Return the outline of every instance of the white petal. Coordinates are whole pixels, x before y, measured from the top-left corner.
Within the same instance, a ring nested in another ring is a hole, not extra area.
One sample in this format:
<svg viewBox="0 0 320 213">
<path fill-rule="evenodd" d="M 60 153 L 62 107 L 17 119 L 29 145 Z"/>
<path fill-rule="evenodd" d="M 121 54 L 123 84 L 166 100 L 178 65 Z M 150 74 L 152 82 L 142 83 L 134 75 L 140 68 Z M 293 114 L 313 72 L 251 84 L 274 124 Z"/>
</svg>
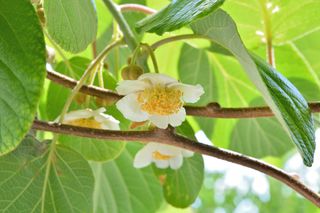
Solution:
<svg viewBox="0 0 320 213">
<path fill-rule="evenodd" d="M 164 74 L 152 73 L 146 73 L 142 75 L 137 79 L 140 80 L 149 80 L 152 84 L 156 85 L 157 84 L 168 84 L 175 83 L 179 82 L 175 79 L 171 77 Z"/>
<path fill-rule="evenodd" d="M 192 157 L 194 154 L 194 152 L 184 149 L 182 149 L 182 153 L 183 157 L 187 157 L 185 158 Z"/>
<path fill-rule="evenodd" d="M 64 116 L 64 121 L 69 121 L 77 119 L 80 119 L 89 118 L 93 116 L 93 111 L 90 109 L 83 109 L 81 110 L 77 110 L 69 112 Z M 58 122 L 58 121 L 60 117 L 60 116 L 54 120 L 56 121 L 54 122 Z"/>
<path fill-rule="evenodd" d="M 117 93 L 121 95 L 126 95 L 132 93 L 133 93 L 144 90 L 145 88 L 149 86 L 149 84 L 143 81 L 135 80 L 123 80 L 125 81 L 121 81 L 116 88 Z"/>
<path fill-rule="evenodd" d="M 148 119 L 148 115 L 147 113 L 142 111 L 140 107 L 140 105 L 137 100 L 137 95 L 135 94 L 129 94 L 124 97 L 117 102 L 116 105 L 119 111 L 128 119 L 133 121 L 140 122 L 144 121 Z"/>
<path fill-rule="evenodd" d="M 148 147 L 148 144 L 145 146 L 140 150 L 138 152 L 135 156 L 134 161 L 134 167 L 136 168 L 140 168 L 148 166 L 152 161 L 152 151 L 151 153 Z"/>
<path fill-rule="evenodd" d="M 170 162 L 170 167 L 175 170 L 180 168 L 181 167 L 183 163 L 183 159 L 182 155 L 179 155 L 174 158 L 170 159 L 169 164 Z"/>
<path fill-rule="evenodd" d="M 184 108 L 182 107 L 178 112 L 178 113 L 170 115 L 169 116 L 169 121 L 170 125 L 174 126 L 172 127 L 180 126 L 185 119 L 186 117 L 186 112 Z"/>
<path fill-rule="evenodd" d="M 204 94 L 204 90 L 202 86 L 198 84 L 199 85 L 191 85 L 179 83 L 177 84 L 172 84 L 168 87 L 172 87 L 180 89 L 183 93 L 183 95 L 182 99 L 186 102 L 190 103 L 194 103 L 198 101 L 199 100 L 201 95 Z"/>
<path fill-rule="evenodd" d="M 151 115 L 150 114 L 149 120 L 155 125 L 159 128 L 166 129 L 168 127 L 169 121 L 169 116 L 152 115 Z"/>
<path fill-rule="evenodd" d="M 164 155 L 175 156 L 180 155 L 181 153 L 181 149 L 177 147 L 164 144 L 157 143 L 157 147 L 154 149 Z"/>
<path fill-rule="evenodd" d="M 154 160 L 155 163 L 157 167 L 162 169 L 170 167 L 169 166 L 169 161 L 167 160 Z"/>
</svg>

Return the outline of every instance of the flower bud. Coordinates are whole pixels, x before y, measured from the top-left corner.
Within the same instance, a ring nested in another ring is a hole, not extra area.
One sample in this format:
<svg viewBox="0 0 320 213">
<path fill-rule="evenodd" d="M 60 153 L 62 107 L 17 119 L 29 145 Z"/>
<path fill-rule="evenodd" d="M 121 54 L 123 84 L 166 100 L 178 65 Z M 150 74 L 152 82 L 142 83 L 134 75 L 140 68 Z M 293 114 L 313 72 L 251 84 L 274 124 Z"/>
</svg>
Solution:
<svg viewBox="0 0 320 213">
<path fill-rule="evenodd" d="M 123 79 L 126 80 L 136 80 L 139 76 L 143 74 L 143 72 L 142 68 L 136 65 L 129 65 L 125 67 L 122 70 L 121 74 Z"/>
</svg>

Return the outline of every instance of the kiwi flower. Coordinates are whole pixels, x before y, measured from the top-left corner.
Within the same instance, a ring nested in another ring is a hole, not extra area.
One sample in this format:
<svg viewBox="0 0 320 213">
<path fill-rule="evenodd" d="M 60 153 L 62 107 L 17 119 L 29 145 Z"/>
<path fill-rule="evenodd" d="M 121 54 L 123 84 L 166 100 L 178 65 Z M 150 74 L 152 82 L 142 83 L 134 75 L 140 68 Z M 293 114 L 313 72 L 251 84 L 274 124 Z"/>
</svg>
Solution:
<svg viewBox="0 0 320 213">
<path fill-rule="evenodd" d="M 175 79 L 163 74 L 147 73 L 142 75 L 136 80 L 125 80 L 119 83 L 116 89 L 119 94 L 125 96 L 117 102 L 116 106 L 127 119 L 137 122 L 141 122 L 149 120 L 156 126 L 163 129 L 167 128 L 169 124 L 172 126 L 179 126 L 185 120 L 186 112 L 183 106 L 186 103 L 194 103 L 199 100 L 204 91 L 201 85 L 194 85 L 196 86 L 180 83 Z"/>
<path fill-rule="evenodd" d="M 134 167 L 136 168 L 140 168 L 145 167 L 154 162 L 156 166 L 157 167 L 163 169 L 170 167 L 172 169 L 176 170 L 180 168 L 183 164 L 183 158 L 185 157 L 189 157 L 193 156 L 193 152 L 180 148 L 168 145 L 157 143 L 151 142 L 146 145 L 140 150 L 138 152 L 135 157 L 134 162 Z"/>
<path fill-rule="evenodd" d="M 68 112 L 64 117 L 64 121 L 61 123 L 65 124 L 90 128 L 101 129 L 118 130 L 120 129 L 119 125 L 119 121 L 117 120 L 113 117 L 103 113 L 107 110 L 104 108 L 100 108 L 96 110 L 86 109 L 79 110 Z M 57 121 L 60 119 L 58 118 L 55 120 Z"/>
</svg>

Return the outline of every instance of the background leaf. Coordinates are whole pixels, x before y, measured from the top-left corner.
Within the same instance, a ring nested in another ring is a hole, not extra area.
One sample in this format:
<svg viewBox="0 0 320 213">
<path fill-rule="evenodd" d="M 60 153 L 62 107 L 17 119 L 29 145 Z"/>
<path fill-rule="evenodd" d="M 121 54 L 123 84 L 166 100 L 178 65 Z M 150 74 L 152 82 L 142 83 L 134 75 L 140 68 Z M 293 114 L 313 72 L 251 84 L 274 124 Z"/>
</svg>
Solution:
<svg viewBox="0 0 320 213">
<path fill-rule="evenodd" d="M 37 107 L 43 86 L 45 75 L 45 50 L 44 39 L 38 19 L 33 7 L 29 1 L 24 1 L 14 0 L 10 1 L 0 0 L 0 27 L 1 31 L 0 38 L 0 130 L 0 155 L 10 152 L 19 144 L 31 126 Z"/>
<path fill-rule="evenodd" d="M 45 212 L 90 212 L 92 208 L 93 177 L 92 172 L 87 162 L 77 153 L 71 150 L 61 146 L 57 146 L 53 156 L 49 154 L 48 144 L 36 142 L 33 138 L 28 137 L 23 142 L 15 151 L 4 157 L 0 158 L 0 165 L 1 169 L 0 174 L 0 212 L 43 212 L 41 209 L 43 201 Z M 46 172 L 48 172 L 48 178 L 46 178 Z M 47 169 L 50 163 L 49 171 Z"/>
<path fill-rule="evenodd" d="M 182 27 L 188 24 L 197 19 L 205 16 L 213 11 L 219 7 L 225 0 L 214 0 L 210 1 L 202 0 L 180 0 L 178 1 L 173 1 L 166 7 L 161 10 L 155 14 L 147 17 L 136 24 L 136 28 L 138 32 L 142 32 L 146 31 L 150 32 L 154 32 L 161 35 L 165 32 L 173 31 Z"/>
<path fill-rule="evenodd" d="M 129 143 L 122 153 L 116 160 L 101 164 L 102 163 L 92 163 L 91 165 L 93 169 L 96 180 L 94 194 L 94 212 L 100 212 L 111 213 L 115 212 L 120 213 L 133 213 L 137 212 L 142 213 L 149 213 L 156 212 L 159 208 L 163 200 L 161 190 L 162 192 L 161 186 L 150 168 L 139 169 L 133 168 L 133 158 L 136 153 L 141 146 L 142 145 Z"/>
<path fill-rule="evenodd" d="M 275 114 L 278 119 L 287 132 L 289 133 L 303 158 L 305 165 L 311 166 L 313 162 L 313 158 L 315 147 L 315 140 L 314 131 L 311 114 L 307 104 L 303 97 L 291 83 L 278 73 L 274 71 L 260 73 L 243 44 L 238 34 L 236 26 L 232 19 L 223 10 L 217 10 L 216 12 L 192 24 L 192 28 L 195 34 L 208 36 L 212 41 L 216 42 L 233 53 L 245 70 L 252 81 L 260 91 L 265 100 Z"/>
<path fill-rule="evenodd" d="M 43 5 L 46 19 L 46 26 L 50 35 L 54 40 L 58 44 L 64 49 L 71 52 L 76 53 L 86 49 L 89 44 L 95 40 L 97 31 L 97 19 L 93 1 L 89 0 L 70 0 L 66 1 L 60 0 L 45 0 Z"/>
</svg>

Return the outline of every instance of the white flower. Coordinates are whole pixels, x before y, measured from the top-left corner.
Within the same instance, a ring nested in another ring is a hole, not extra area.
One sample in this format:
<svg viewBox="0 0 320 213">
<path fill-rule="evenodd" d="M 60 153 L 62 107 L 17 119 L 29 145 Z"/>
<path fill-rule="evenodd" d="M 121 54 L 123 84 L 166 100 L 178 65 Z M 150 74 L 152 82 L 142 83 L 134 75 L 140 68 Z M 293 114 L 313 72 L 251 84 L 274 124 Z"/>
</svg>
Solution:
<svg viewBox="0 0 320 213">
<path fill-rule="evenodd" d="M 180 168 L 182 166 L 183 162 L 183 157 L 189 157 L 193 156 L 193 152 L 180 148 L 168 145 L 157 143 L 151 142 L 146 145 L 140 150 L 138 152 L 135 157 L 134 162 L 134 167 L 136 168 L 140 168 L 145 167 L 154 162 L 157 167 L 162 169 L 170 167 L 170 168 L 175 170 Z"/>
<path fill-rule="evenodd" d="M 151 73 L 141 75 L 137 80 L 125 80 L 119 83 L 118 87 L 116 89 L 119 94 L 125 96 L 115 104 L 117 107 L 127 119 L 137 122 L 149 120 L 158 127 L 165 129 L 169 124 L 173 126 L 179 126 L 185 120 L 186 112 L 183 106 L 185 102 L 194 103 L 199 100 L 204 91 L 201 85 L 194 86 L 180 83 L 176 80 L 166 75 Z"/>
<path fill-rule="evenodd" d="M 104 108 L 100 108 L 96 110 L 87 109 L 72 111 L 68 113 L 64 116 L 64 121 L 61 123 L 65 124 L 84 127 L 100 129 L 118 130 L 120 129 L 119 125 L 119 121 L 117 120 L 113 117 L 103 113 L 107 110 Z M 57 122 L 59 119 L 58 117 L 55 121 Z"/>
</svg>

